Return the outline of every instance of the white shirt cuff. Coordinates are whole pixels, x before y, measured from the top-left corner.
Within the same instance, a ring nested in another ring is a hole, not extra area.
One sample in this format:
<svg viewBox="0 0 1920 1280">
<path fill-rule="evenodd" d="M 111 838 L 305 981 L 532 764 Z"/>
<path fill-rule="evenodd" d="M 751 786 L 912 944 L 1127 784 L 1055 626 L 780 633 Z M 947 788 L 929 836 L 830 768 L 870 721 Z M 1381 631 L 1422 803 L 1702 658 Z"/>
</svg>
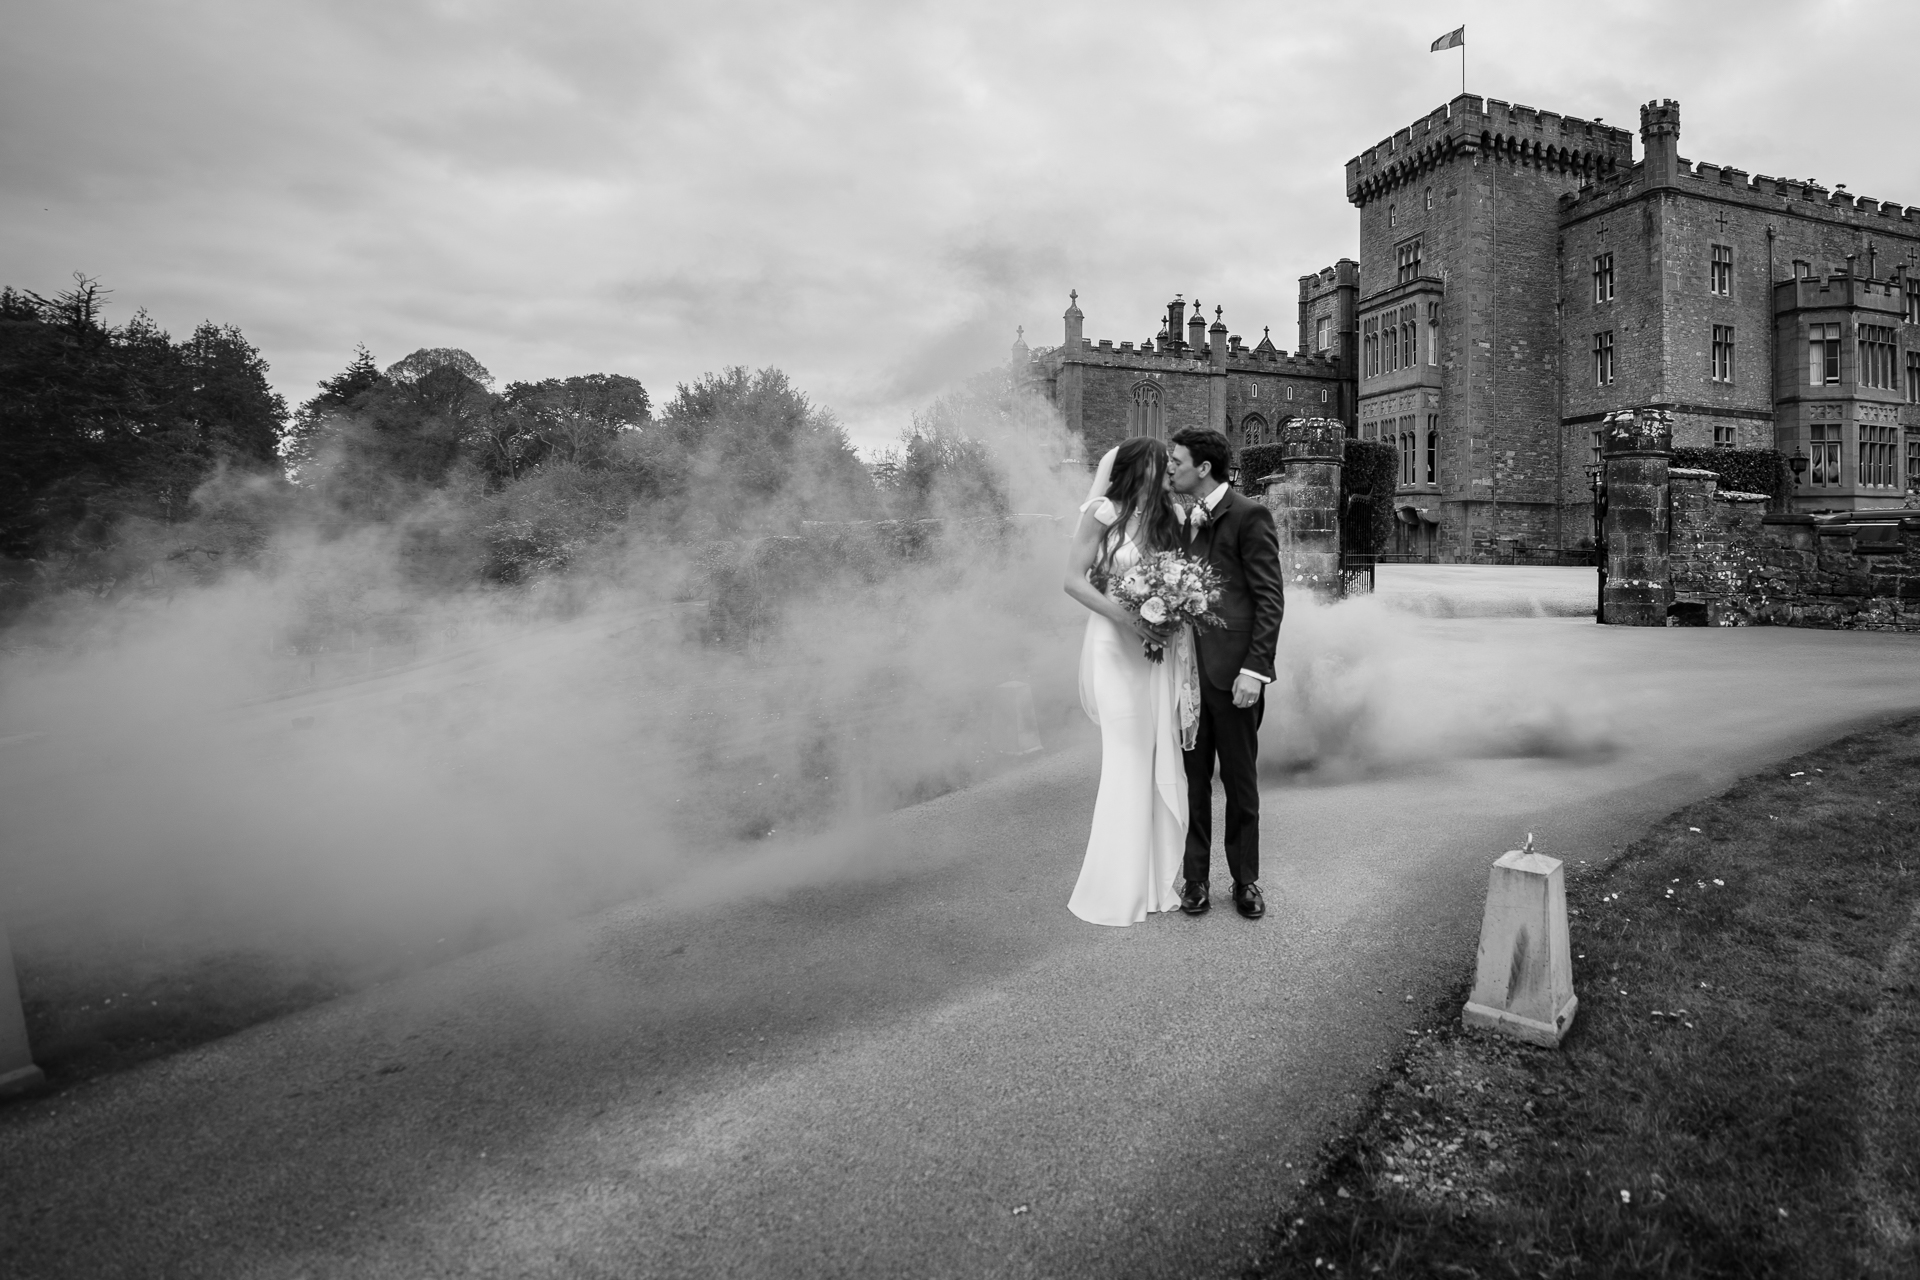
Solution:
<svg viewBox="0 0 1920 1280">
<path fill-rule="evenodd" d="M 1248 669 L 1242 668 L 1240 674 L 1252 677 L 1263 684 L 1271 682 L 1272 677 L 1264 676 Z"/>
</svg>

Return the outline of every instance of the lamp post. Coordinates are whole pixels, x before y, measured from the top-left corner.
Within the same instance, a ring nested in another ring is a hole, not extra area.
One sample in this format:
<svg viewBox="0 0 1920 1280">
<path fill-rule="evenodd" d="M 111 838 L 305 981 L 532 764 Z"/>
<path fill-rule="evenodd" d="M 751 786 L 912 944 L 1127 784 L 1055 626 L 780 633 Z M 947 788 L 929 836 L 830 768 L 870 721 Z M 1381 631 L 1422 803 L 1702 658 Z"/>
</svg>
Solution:
<svg viewBox="0 0 1920 1280">
<path fill-rule="evenodd" d="M 1602 462 L 1589 468 L 1589 478 L 1593 501 L 1593 538 L 1596 551 L 1597 575 L 1596 622 L 1604 622 L 1604 605 L 1607 576 L 1607 549 L 1605 540 L 1604 525 L 1607 498 L 1604 467 Z"/>
<path fill-rule="evenodd" d="M 1789 460 L 1794 477 L 1795 490 L 1797 490 L 1810 465 L 1810 460 L 1803 448 L 1796 446 L 1795 452 Z"/>
</svg>

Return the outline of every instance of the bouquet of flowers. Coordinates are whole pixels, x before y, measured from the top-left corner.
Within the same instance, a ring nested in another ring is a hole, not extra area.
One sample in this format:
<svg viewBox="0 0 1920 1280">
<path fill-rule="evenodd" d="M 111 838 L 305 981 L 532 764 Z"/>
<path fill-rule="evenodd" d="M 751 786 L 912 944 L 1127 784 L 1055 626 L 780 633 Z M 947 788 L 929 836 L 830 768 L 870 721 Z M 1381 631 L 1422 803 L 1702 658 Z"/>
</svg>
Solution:
<svg viewBox="0 0 1920 1280">
<path fill-rule="evenodd" d="M 1177 551 L 1165 551 L 1146 555 L 1139 563 L 1113 580 L 1110 590 L 1112 597 L 1143 620 L 1160 635 L 1170 637 L 1181 625 L 1190 624 L 1197 628 L 1224 624 L 1209 608 L 1220 597 L 1220 581 L 1211 566 Z M 1145 656 L 1152 662 L 1163 661 L 1165 642 L 1143 641 Z"/>
</svg>

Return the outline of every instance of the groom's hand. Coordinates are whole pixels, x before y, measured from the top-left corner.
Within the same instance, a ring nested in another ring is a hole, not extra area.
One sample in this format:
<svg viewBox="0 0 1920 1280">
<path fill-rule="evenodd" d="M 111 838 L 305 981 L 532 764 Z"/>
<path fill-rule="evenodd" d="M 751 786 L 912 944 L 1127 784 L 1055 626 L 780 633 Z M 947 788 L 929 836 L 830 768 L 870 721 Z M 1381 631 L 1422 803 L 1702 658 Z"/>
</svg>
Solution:
<svg viewBox="0 0 1920 1280">
<path fill-rule="evenodd" d="M 1248 674 L 1242 673 L 1237 675 L 1232 688 L 1232 699 L 1234 707 L 1243 709 L 1252 707 L 1260 700 L 1264 689 L 1263 682 Z"/>
</svg>

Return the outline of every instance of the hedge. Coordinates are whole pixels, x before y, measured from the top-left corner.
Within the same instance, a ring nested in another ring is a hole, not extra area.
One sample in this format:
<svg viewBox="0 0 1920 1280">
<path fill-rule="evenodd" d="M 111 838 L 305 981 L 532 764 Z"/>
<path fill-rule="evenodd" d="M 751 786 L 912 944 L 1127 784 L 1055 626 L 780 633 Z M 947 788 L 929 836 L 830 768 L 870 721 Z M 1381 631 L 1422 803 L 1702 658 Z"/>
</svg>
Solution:
<svg viewBox="0 0 1920 1280">
<path fill-rule="evenodd" d="M 1244 446 L 1238 453 L 1241 482 L 1242 488 L 1250 489 L 1256 481 L 1283 471 L 1281 445 L 1275 443 Z"/>
<path fill-rule="evenodd" d="M 1392 543 L 1394 514 L 1392 497 L 1398 480 L 1399 459 L 1396 447 L 1388 443 L 1346 439 L 1342 472 L 1342 516 L 1353 507 L 1348 498 L 1357 493 L 1371 495 L 1372 522 L 1369 529 L 1344 528 L 1344 546 L 1348 552 L 1377 553 Z M 1283 471 L 1282 447 L 1278 444 L 1262 444 L 1243 447 L 1239 452 L 1239 466 L 1242 486 L 1250 488 L 1255 481 Z"/>
<path fill-rule="evenodd" d="M 1719 490 L 1767 494 L 1775 507 L 1784 507 L 1793 492 L 1794 478 L 1787 456 L 1773 449 L 1736 449 L 1721 447 L 1675 447 L 1670 463 L 1671 467 L 1705 470 L 1719 475 Z"/>
<path fill-rule="evenodd" d="M 1399 474 L 1399 455 L 1395 446 L 1385 442 L 1350 439 L 1346 442 L 1342 481 L 1342 496 L 1344 547 L 1347 552 L 1372 554 L 1382 552 L 1392 544 L 1394 529 L 1394 494 Z M 1368 495 L 1372 514 L 1371 529 L 1355 528 L 1345 522 L 1344 513 L 1354 507 L 1348 498 L 1357 494 Z"/>
</svg>

